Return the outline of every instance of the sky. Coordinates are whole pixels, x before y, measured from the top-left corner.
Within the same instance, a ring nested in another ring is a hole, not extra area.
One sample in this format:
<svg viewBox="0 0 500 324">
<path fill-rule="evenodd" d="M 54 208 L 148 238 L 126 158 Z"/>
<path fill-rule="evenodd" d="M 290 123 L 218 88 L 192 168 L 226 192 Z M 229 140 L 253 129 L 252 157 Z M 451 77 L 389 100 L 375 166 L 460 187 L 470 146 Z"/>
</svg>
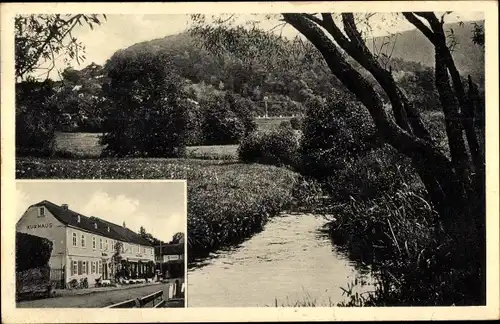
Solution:
<svg viewBox="0 0 500 324">
<path fill-rule="evenodd" d="M 164 241 L 170 241 L 175 233 L 180 232 L 185 233 L 187 212 L 185 198 L 184 182 L 174 182 L 152 181 L 144 182 L 126 181 L 112 182 L 90 181 L 17 181 L 16 186 L 16 222 L 29 206 L 44 200 L 50 201 L 58 205 L 69 204 L 69 209 L 87 216 L 95 216 L 119 225 L 126 223 L 126 227 L 137 233 L 141 225 L 155 237 Z"/>
<path fill-rule="evenodd" d="M 75 69 L 80 69 L 93 62 L 102 66 L 115 51 L 132 45 L 136 43 L 146 41 L 180 33 L 186 30 L 192 23 L 190 16 L 185 14 L 178 14 L 168 15 L 164 14 L 116 15 L 107 15 L 107 20 L 101 25 L 92 30 L 86 25 L 75 27 L 73 35 L 79 39 L 86 47 L 86 59 L 79 67 L 76 62 L 71 63 Z M 370 21 L 373 37 L 413 29 L 413 25 L 400 18 L 391 13 L 376 14 Z M 240 14 L 235 17 L 235 24 L 243 23 L 249 20 L 256 20 L 260 22 L 260 27 L 269 31 L 279 23 L 276 19 L 264 19 L 263 15 Z M 484 12 L 453 12 L 445 17 L 445 22 L 449 23 L 454 22 L 484 19 Z M 289 26 L 281 31 L 285 37 L 295 37 L 296 31 Z M 62 69 L 66 66 L 61 61 L 56 64 L 58 69 Z M 56 71 L 50 77 L 58 79 Z M 206 17 L 210 20 L 210 16 Z"/>
</svg>

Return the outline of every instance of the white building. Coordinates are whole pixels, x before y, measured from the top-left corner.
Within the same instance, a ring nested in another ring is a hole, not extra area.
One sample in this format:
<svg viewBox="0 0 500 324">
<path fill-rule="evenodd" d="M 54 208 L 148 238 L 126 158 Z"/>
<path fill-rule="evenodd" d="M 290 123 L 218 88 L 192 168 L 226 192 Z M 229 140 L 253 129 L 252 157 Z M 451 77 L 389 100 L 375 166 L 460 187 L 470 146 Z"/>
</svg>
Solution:
<svg viewBox="0 0 500 324">
<path fill-rule="evenodd" d="M 116 245 L 119 241 L 122 245 L 119 255 L 130 267 L 130 272 L 140 278 L 150 273 L 154 273 L 155 252 L 151 243 L 126 227 L 120 226 L 96 217 L 88 217 L 70 210 L 66 204 L 60 206 L 45 200 L 29 207 L 17 223 L 16 231 L 46 238 L 52 241 L 53 248 L 49 263 L 50 269 L 62 269 L 63 276 L 61 280 L 67 283 L 74 279 L 79 280 L 86 277 L 90 286 L 95 285 L 96 279 L 112 279 L 119 264 L 113 261 L 112 257 L 116 252 Z"/>
</svg>

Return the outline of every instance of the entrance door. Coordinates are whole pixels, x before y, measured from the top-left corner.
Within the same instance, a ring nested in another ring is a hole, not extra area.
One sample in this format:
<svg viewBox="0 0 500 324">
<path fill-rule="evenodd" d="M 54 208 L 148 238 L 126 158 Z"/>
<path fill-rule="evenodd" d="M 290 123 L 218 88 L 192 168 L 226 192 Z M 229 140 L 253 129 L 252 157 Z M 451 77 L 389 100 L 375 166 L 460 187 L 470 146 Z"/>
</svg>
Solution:
<svg viewBox="0 0 500 324">
<path fill-rule="evenodd" d="M 108 276 L 108 266 L 106 260 L 102 260 L 102 278 L 106 280 L 109 279 Z"/>
</svg>

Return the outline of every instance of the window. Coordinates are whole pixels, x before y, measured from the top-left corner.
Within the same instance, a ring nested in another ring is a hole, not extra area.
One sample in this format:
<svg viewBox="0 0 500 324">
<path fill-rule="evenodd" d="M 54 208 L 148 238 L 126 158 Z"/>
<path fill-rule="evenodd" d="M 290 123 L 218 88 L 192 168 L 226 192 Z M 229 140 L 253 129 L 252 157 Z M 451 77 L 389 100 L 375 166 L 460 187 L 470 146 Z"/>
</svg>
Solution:
<svg viewBox="0 0 500 324">
<path fill-rule="evenodd" d="M 74 231 L 72 234 L 72 242 L 74 247 L 78 246 L 77 245 L 77 235 Z"/>
<path fill-rule="evenodd" d="M 91 263 L 91 273 L 94 274 L 96 273 L 96 263 L 97 262 L 93 261 Z"/>
<path fill-rule="evenodd" d="M 103 248 L 103 240 L 104 239 L 100 238 L 100 250 L 104 249 Z"/>
<path fill-rule="evenodd" d="M 85 248 L 86 243 L 85 240 L 85 236 L 83 233 L 81 236 L 81 247 L 84 248 Z"/>
<path fill-rule="evenodd" d="M 45 215 L 45 207 L 39 207 L 38 212 L 38 217 L 44 217 Z"/>
<path fill-rule="evenodd" d="M 78 266 L 77 261 L 73 261 L 72 264 L 72 273 L 70 274 L 74 275 L 77 274 L 78 270 Z"/>
<path fill-rule="evenodd" d="M 101 274 L 102 272 L 102 262 L 100 259 L 98 262 L 98 273 Z"/>
<path fill-rule="evenodd" d="M 108 241 L 106 238 L 105 243 L 105 250 L 108 250 Z"/>
<path fill-rule="evenodd" d="M 94 235 L 92 238 L 92 246 L 95 251 L 96 248 L 96 239 Z"/>
<path fill-rule="evenodd" d="M 82 274 L 87 274 L 87 263 L 88 262 L 84 261 L 82 263 Z"/>
</svg>

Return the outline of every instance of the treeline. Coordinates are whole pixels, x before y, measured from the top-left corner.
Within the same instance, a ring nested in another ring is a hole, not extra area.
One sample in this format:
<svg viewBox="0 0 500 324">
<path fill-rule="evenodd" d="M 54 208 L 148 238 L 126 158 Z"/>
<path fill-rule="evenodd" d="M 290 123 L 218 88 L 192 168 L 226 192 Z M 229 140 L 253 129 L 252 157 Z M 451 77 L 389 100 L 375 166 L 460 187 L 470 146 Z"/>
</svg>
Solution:
<svg viewBox="0 0 500 324">
<path fill-rule="evenodd" d="M 54 132 L 60 131 L 105 133 L 102 142 L 108 146 L 106 154 L 120 156 L 180 156 L 184 152 L 173 148 L 189 145 L 235 144 L 255 129 L 254 117 L 263 115 L 278 116 L 305 115 L 305 105 L 311 98 L 318 97 L 326 98 L 335 90 L 348 100 L 353 99 L 338 81 L 328 72 L 324 62 L 310 45 L 294 40 L 273 39 L 277 46 L 288 51 L 287 55 L 280 55 L 275 58 L 275 64 L 269 64 L 269 57 L 264 58 L 258 55 L 242 57 L 229 54 L 217 55 L 201 46 L 196 37 L 184 33 L 157 40 L 141 43 L 117 52 L 102 66 L 92 63 L 80 71 L 68 67 L 62 74 L 62 80 L 39 82 L 30 79 L 16 86 L 16 146 L 19 154 L 47 155 L 54 151 Z M 417 63 L 394 59 L 390 63 L 395 78 L 420 108 L 434 110 L 438 105 L 432 70 Z"/>
</svg>

